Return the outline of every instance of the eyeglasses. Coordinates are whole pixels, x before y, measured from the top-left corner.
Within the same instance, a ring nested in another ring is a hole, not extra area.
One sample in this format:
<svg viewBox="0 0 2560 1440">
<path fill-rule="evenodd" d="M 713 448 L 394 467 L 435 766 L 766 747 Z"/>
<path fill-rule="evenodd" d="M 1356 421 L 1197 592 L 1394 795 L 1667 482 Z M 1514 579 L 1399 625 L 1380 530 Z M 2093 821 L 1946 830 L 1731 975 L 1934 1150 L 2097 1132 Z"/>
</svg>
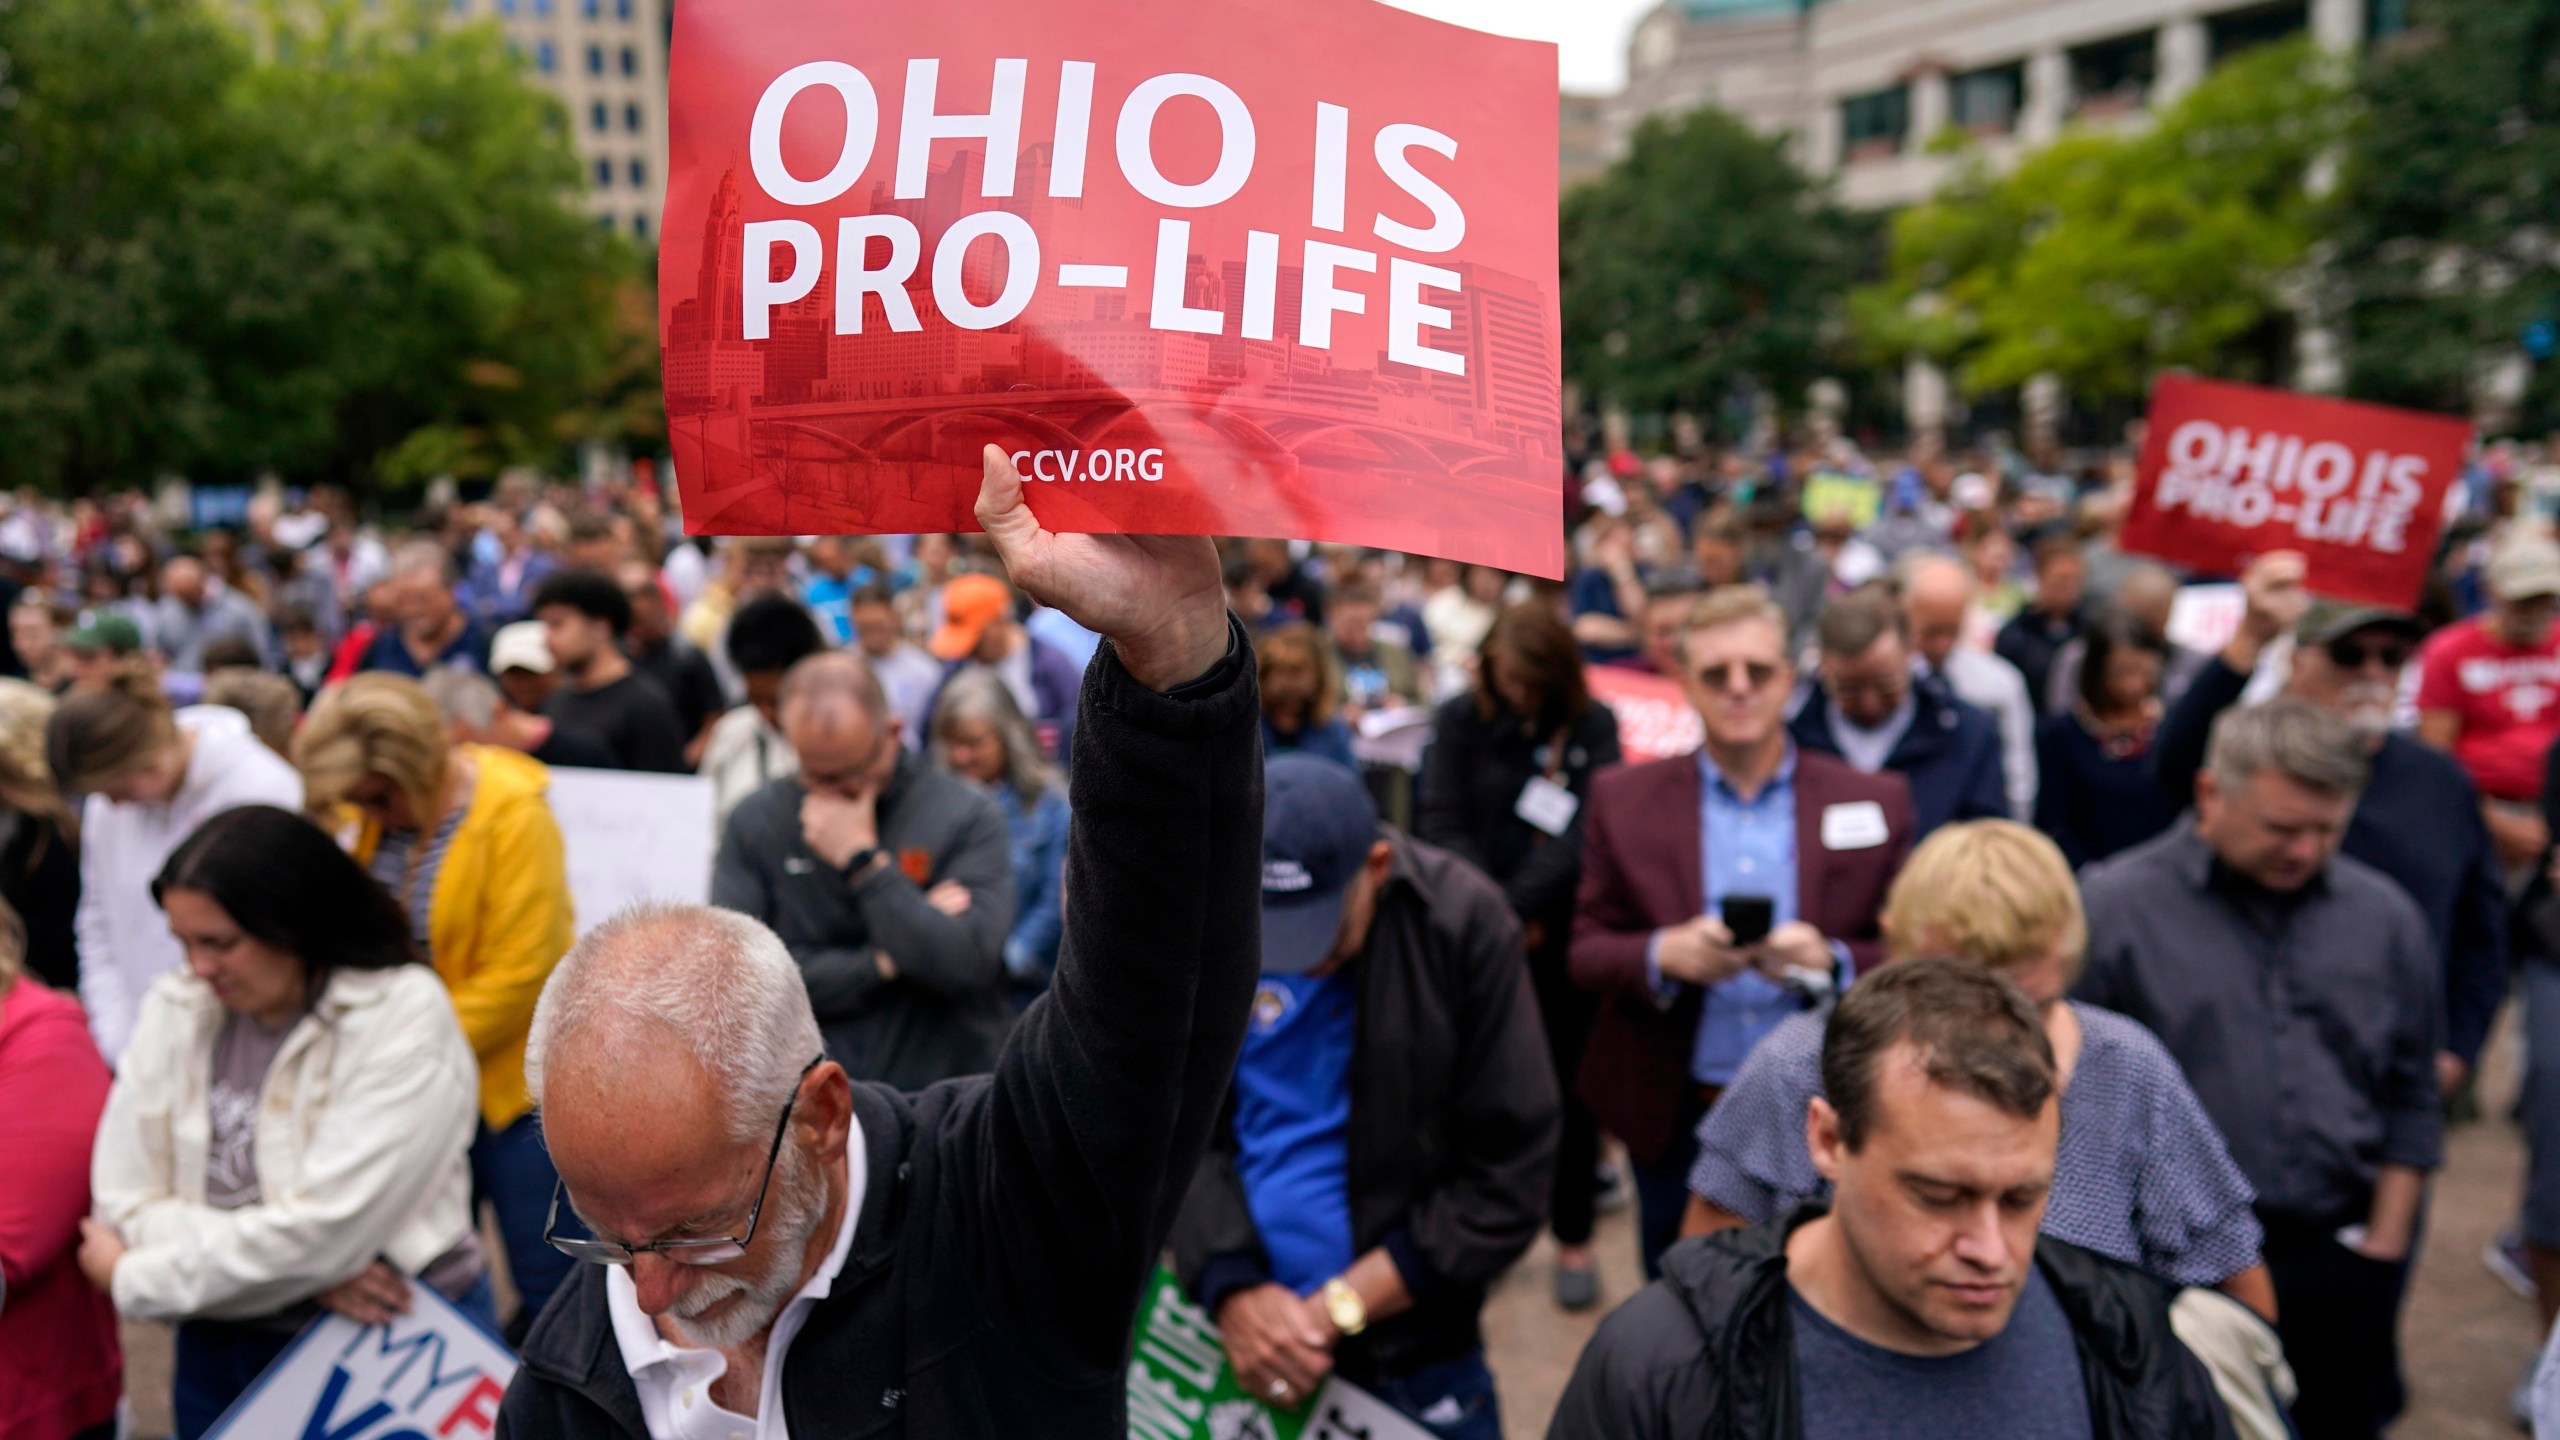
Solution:
<svg viewBox="0 0 2560 1440">
<path fill-rule="evenodd" d="M 2361 670 L 2369 664 L 2377 664 L 2396 672 L 2405 666 L 2411 649 L 2406 643 L 2388 640 L 2370 643 L 2347 637 L 2332 642 L 2325 648 L 2332 663 L 2345 670 Z"/>
<path fill-rule="evenodd" d="M 797 1076 L 791 1097 L 777 1123 L 766 1166 L 744 1233 L 740 1236 L 666 1240 L 634 1245 L 588 1238 L 568 1238 L 556 1234 L 558 1212 L 565 1187 L 557 1178 L 543 1237 L 545 1243 L 574 1258 L 592 1263 L 629 1266 L 642 1253 L 658 1253 L 676 1263 L 692 1266 L 712 1266 L 727 1263 L 745 1255 L 755 1233 L 800 1084 L 827 1057 L 823 1054 L 812 1059 Z"/>
<path fill-rule="evenodd" d="M 1712 691 L 1725 691 L 1730 689 L 1738 668 L 1744 678 L 1748 689 L 1755 692 L 1767 687 L 1780 671 L 1776 664 L 1765 662 L 1725 662 L 1703 667 L 1696 672 L 1700 682 Z"/>
</svg>

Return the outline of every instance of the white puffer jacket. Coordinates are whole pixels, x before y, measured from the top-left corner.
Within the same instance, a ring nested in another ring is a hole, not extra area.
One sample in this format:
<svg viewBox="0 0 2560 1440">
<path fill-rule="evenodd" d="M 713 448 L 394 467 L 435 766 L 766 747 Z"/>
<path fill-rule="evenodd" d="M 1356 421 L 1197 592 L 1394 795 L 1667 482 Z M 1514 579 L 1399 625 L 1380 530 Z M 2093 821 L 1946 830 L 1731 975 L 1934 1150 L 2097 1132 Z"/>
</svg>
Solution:
<svg viewBox="0 0 2560 1440">
<path fill-rule="evenodd" d="M 462 1241 L 470 1226 L 468 1153 L 478 1112 L 477 1066 L 440 980 L 426 965 L 334 972 L 315 1008 L 290 1030 L 265 1080 L 253 1139 L 260 1203 L 225 1211 L 205 1204 L 212 1058 L 226 1014 L 207 986 L 184 971 L 163 975 L 150 988 L 100 1123 L 91 1176 L 97 1214 L 118 1229 L 130 1248 L 114 1275 L 113 1300 L 132 1319 L 243 1318 L 269 1314 L 335 1287 L 380 1255 L 411 1276 Z"/>
</svg>

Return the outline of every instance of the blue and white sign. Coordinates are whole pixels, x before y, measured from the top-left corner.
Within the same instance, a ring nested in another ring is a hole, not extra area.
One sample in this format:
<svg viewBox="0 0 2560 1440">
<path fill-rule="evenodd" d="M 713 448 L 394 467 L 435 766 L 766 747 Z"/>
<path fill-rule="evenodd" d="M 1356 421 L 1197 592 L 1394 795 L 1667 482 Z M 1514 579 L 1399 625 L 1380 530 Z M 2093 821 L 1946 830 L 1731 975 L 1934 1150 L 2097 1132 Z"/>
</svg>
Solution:
<svg viewBox="0 0 2560 1440">
<path fill-rule="evenodd" d="M 426 1286 L 412 1283 L 410 1312 L 385 1326 L 366 1326 L 332 1313 L 312 1323 L 206 1435 L 205 1440 L 485 1440 L 494 1434 L 499 1405 L 517 1362 L 504 1345 Z"/>
</svg>

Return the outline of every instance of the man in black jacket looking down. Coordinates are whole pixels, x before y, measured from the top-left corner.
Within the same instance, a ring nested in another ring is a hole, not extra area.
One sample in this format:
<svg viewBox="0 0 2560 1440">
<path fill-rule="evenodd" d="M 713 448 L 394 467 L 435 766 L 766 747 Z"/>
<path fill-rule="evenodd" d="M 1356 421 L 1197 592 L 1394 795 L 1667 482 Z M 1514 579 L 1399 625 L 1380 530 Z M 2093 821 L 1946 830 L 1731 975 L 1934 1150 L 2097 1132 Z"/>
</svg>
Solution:
<svg viewBox="0 0 2560 1440">
<path fill-rule="evenodd" d="M 1331 760 L 1291 753 L 1269 761 L 1263 871 L 1263 975 L 1227 1113 L 1190 1189 L 1171 1239 L 1180 1276 L 1217 1323 L 1240 1382 L 1260 1399 L 1302 1407 L 1333 1370 L 1450 1440 L 1500 1440 L 1502 1430 L 1478 1322 L 1488 1285 L 1528 1248 L 1545 1221 L 1561 1110 L 1512 909 L 1490 879 L 1447 851 L 1381 828 L 1361 777 Z"/>
<path fill-rule="evenodd" d="M 553 1241 L 586 1260 L 532 1328 L 498 1423 L 510 1440 L 691 1440 L 704 1436 L 1120 1439 L 1125 1433 L 1125 1367 L 1142 1288 L 1209 1135 L 1241 1044 L 1259 963 L 1260 724 L 1250 646 L 1226 612 L 1216 554 L 1206 538 L 1050 534 L 1030 512 L 1019 477 L 991 445 L 977 515 L 1021 587 L 1108 638 L 1086 674 L 1067 863 L 1068 920 L 1055 983 L 1006 1044 L 993 1072 L 909 1094 L 850 1078 L 823 1055 L 807 993 L 781 940 L 749 917 L 700 907 L 643 908 L 610 922 L 571 952 L 546 985 L 528 1044 L 528 1077 L 561 1178 L 560 1217 L 575 1209 L 595 1239 Z"/>
<path fill-rule="evenodd" d="M 1808 1205 L 1776 1223 L 1685 1241 L 1664 1256 L 1663 1276 L 1606 1320 L 1582 1358 L 1550 1429 L 1550 1440 L 1913 1440 L 1980 1434 L 2023 1440 L 2171 1440 L 2228 1436 L 2230 1425 L 2205 1371 L 2171 1333 L 2168 1288 L 2129 1268 L 2037 1234 L 2051 1184 L 2060 1121 L 2055 1058 L 2030 1002 L 2005 976 L 1957 962 L 1915 959 L 1880 968 L 1849 989 L 1827 1026 L 1822 1094 L 1808 1105 L 1807 1137 L 1815 1166 L 1833 1186 L 1832 1209 Z"/>
</svg>

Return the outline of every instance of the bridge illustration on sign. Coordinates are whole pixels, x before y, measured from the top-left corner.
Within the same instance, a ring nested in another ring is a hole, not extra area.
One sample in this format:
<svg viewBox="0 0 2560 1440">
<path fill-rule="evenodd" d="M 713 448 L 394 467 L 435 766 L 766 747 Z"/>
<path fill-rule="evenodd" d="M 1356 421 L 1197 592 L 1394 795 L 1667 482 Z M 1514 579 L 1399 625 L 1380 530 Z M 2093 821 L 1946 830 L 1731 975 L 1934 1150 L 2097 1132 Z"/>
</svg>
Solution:
<svg viewBox="0 0 2560 1440">
<path fill-rule="evenodd" d="M 689 464 L 717 529 L 788 533 L 952 528 L 966 517 L 983 442 L 1064 457 L 1188 445 L 1184 484 L 1147 498 L 1169 530 L 1279 534 L 1325 487 L 1355 481 L 1364 512 L 1426 526 L 1453 522 L 1423 482 L 1468 478 L 1470 506 L 1552 524 L 1554 477 L 1562 461 L 1547 294 L 1531 282 L 1460 261 L 1461 290 L 1433 296 L 1452 316 L 1430 344 L 1467 360 L 1460 377 L 1388 361 L 1358 369 L 1296 339 L 1302 272 L 1280 267 L 1274 339 L 1241 339 L 1245 263 L 1189 255 L 1183 303 L 1226 317 L 1220 335 L 1154 329 L 1121 289 L 1042 286 L 1023 315 L 996 330 L 961 330 L 938 314 L 927 275 L 910 276 L 906 291 L 921 328 L 894 331 L 871 297 L 860 334 L 836 335 L 833 266 L 803 299 L 773 308 L 765 341 L 742 339 L 740 182 L 734 168 L 721 178 L 705 223 L 694 295 L 673 307 L 664 338 L 670 432 L 680 471 Z M 900 202 L 875 185 L 869 210 L 916 223 L 927 253 L 974 200 L 980 155 L 964 151 L 933 172 L 923 198 Z M 1082 201 L 1045 196 L 1046 145 L 1025 151 L 1015 197 L 994 203 L 1030 219 L 1049 254 L 1078 254 Z M 1043 489 L 1044 516 L 1072 524 L 1079 503 L 1110 503 L 1082 482 Z M 974 296 L 1000 289 L 1000 245 L 971 249 L 962 282 Z"/>
</svg>

